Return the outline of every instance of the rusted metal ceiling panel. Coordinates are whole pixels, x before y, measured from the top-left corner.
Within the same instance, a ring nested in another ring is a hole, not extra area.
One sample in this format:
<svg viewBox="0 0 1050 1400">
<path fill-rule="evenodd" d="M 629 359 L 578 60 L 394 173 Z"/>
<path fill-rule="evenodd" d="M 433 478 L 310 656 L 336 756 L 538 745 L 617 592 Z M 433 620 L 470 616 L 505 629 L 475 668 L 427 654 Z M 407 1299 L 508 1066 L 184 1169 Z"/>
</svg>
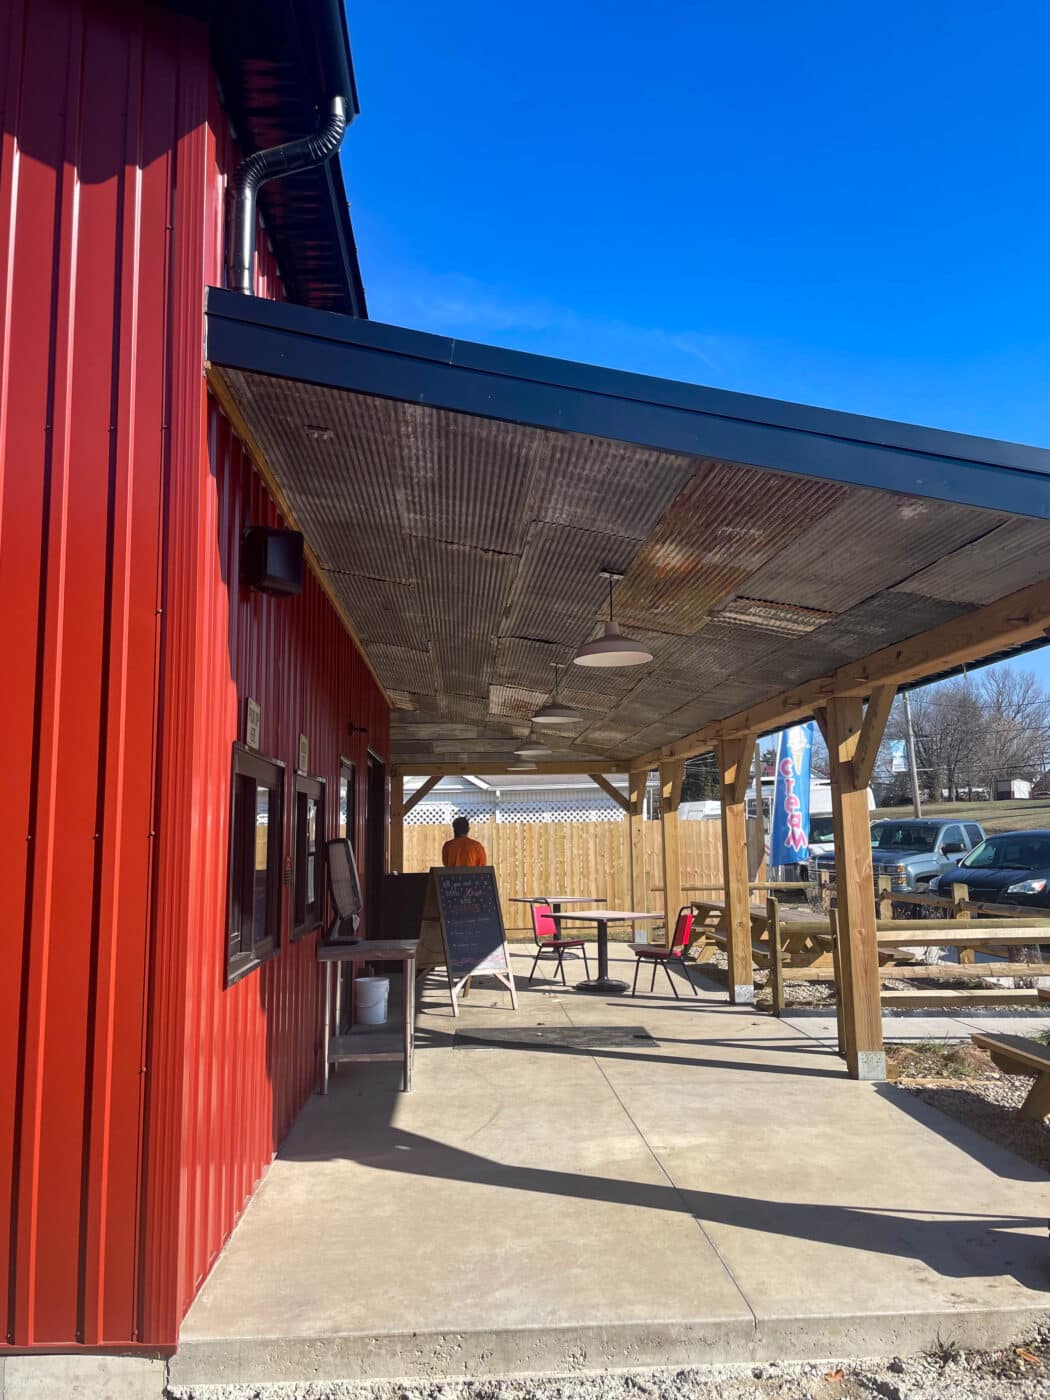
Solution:
<svg viewBox="0 0 1050 1400">
<path fill-rule="evenodd" d="M 977 605 L 983 605 L 1024 586 L 1036 578 L 1050 576 L 1050 522 L 1009 519 L 976 543 L 958 549 L 909 579 L 902 587 L 913 592 L 941 599 Z"/>
<path fill-rule="evenodd" d="M 432 659 L 428 650 L 399 646 L 381 642 L 373 642 L 369 648 L 369 657 L 385 682 L 404 692 L 433 692 L 436 680 Z"/>
<path fill-rule="evenodd" d="M 535 504 L 537 519 L 642 541 L 691 477 L 697 462 L 693 457 L 660 452 L 606 439 L 566 433 L 546 433 L 542 457 L 543 489 Z"/>
<path fill-rule="evenodd" d="M 520 553 L 531 516 L 530 503 L 536 476 L 536 459 L 544 434 L 506 422 L 427 409 L 409 403 L 399 405 L 400 462 L 398 501 L 404 527 L 414 534 L 507 553 Z"/>
<path fill-rule="evenodd" d="M 814 644 L 826 649 L 830 658 L 837 655 L 845 659 L 853 659 L 909 636 L 913 636 L 948 621 L 966 611 L 967 605 L 917 595 L 902 589 L 883 593 L 852 608 L 813 634 Z"/>
<path fill-rule="evenodd" d="M 326 576 L 347 615 L 354 619 L 357 633 L 362 643 L 370 647 L 373 642 L 384 642 L 410 648 L 416 647 L 424 634 L 423 613 L 419 592 L 415 584 L 397 582 L 385 579 L 328 571 Z"/>
<path fill-rule="evenodd" d="M 617 617 L 625 625 L 641 625 L 686 635 L 698 629 L 708 614 L 750 578 L 760 566 L 808 523 L 823 518 L 846 493 L 846 487 L 706 460 L 657 524 L 614 593 Z"/>
<path fill-rule="evenodd" d="M 568 648 L 570 653 L 584 640 L 606 608 L 609 587 L 599 573 L 604 567 L 624 572 L 639 550 L 638 540 L 629 536 L 541 522 L 531 524 L 509 602 L 503 631 L 514 635 L 541 638 Z"/>
<path fill-rule="evenodd" d="M 749 577 L 745 591 L 751 597 L 841 612 L 897 583 L 919 593 L 926 590 L 905 583 L 919 570 L 968 541 L 987 533 L 1002 518 L 993 512 L 854 488 L 838 507 L 820 521 L 784 540 L 786 545 L 765 566 Z"/>
</svg>

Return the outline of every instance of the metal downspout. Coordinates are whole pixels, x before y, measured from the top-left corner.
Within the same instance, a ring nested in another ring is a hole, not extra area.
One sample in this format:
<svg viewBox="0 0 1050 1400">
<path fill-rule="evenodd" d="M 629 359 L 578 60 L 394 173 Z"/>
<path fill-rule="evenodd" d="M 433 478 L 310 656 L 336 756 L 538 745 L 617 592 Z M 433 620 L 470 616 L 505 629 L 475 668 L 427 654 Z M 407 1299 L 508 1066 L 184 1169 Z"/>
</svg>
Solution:
<svg viewBox="0 0 1050 1400">
<path fill-rule="evenodd" d="M 229 288 L 247 295 L 253 294 L 253 280 L 258 190 L 268 181 L 321 164 L 338 152 L 348 125 L 348 99 L 343 94 L 328 98 L 325 122 L 315 134 L 257 152 L 244 160 L 231 178 L 228 196 L 228 214 L 226 260 L 226 280 Z"/>
</svg>

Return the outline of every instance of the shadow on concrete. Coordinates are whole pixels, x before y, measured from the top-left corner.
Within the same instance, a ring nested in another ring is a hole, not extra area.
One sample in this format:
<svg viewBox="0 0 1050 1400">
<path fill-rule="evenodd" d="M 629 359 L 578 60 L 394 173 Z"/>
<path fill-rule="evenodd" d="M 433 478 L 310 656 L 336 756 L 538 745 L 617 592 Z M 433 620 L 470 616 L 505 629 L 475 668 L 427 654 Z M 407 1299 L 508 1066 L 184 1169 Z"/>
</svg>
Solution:
<svg viewBox="0 0 1050 1400">
<path fill-rule="evenodd" d="M 481 1028 L 471 1027 L 470 1050 L 486 1049 L 537 1054 L 611 1060 L 617 1062 L 664 1064 L 687 1069 L 713 1068 L 786 1075 L 792 1077 L 818 1077 L 834 1079 L 846 1079 L 846 1070 L 836 1057 L 826 1051 L 822 1053 L 829 1063 L 827 1069 L 806 1065 L 778 1065 L 734 1059 L 730 1060 L 698 1056 L 665 1055 L 623 1049 L 619 1047 L 587 1048 L 561 1044 L 546 1044 L 525 1038 L 526 1027 L 522 1027 L 522 1040 L 512 1040 L 513 1028 L 500 1029 L 500 1038 L 484 1044 L 479 1038 Z M 417 1048 L 455 1048 L 456 1034 L 454 1030 L 446 1032 L 427 1027 L 417 1030 Z M 714 1042 L 674 1039 L 658 1036 L 658 1042 L 678 1045 L 703 1047 L 710 1043 L 739 1048 L 740 1043 L 731 1041 Z"/>
<path fill-rule="evenodd" d="M 876 1092 L 896 1109 L 914 1119 L 1000 1176 L 1006 1176 L 1015 1181 L 1038 1183 L 1045 1189 L 1050 1184 L 1046 1172 L 1013 1152 L 1007 1145 L 984 1136 L 975 1129 L 915 1095 L 890 1083 L 882 1083 L 875 1086 Z M 1046 1253 L 1050 1259 L 1050 1243 Z"/>
<path fill-rule="evenodd" d="M 1010 1275 L 1025 1287 L 1041 1291 L 1050 1287 L 1050 1247 L 1045 1239 L 1019 1232 L 1045 1225 L 1045 1218 L 882 1209 L 740 1197 L 725 1193 L 508 1164 L 389 1125 L 389 1102 L 374 1093 L 356 1101 L 352 1121 L 318 1123 L 315 1115 L 305 1113 L 280 1154 L 285 1159 L 307 1161 L 347 1158 L 384 1172 L 471 1183 L 499 1190 L 534 1193 L 566 1199 L 594 1200 L 630 1207 L 689 1214 L 704 1225 L 724 1226 L 794 1240 L 813 1241 L 880 1255 L 917 1259 L 943 1277 L 974 1278 Z M 381 1130 L 372 1150 L 360 1150 L 370 1126 Z M 377 1117 L 370 1124 L 369 1099 Z"/>
</svg>

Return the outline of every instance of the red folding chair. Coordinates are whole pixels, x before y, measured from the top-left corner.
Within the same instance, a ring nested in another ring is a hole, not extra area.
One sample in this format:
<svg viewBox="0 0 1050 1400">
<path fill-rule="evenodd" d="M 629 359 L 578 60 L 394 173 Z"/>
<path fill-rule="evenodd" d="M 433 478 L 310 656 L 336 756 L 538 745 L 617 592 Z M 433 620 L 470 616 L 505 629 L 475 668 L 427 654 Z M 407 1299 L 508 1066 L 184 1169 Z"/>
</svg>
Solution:
<svg viewBox="0 0 1050 1400">
<path fill-rule="evenodd" d="M 563 985 L 567 985 L 563 963 L 565 952 L 579 950 L 583 955 L 586 977 L 590 977 L 585 941 L 581 939 L 565 939 L 561 937 L 559 928 L 548 904 L 535 900 L 531 906 L 533 930 L 537 951 L 528 980 L 532 982 L 539 960 L 546 955 L 558 957 L 553 979 L 555 981 L 560 970 Z"/>
<path fill-rule="evenodd" d="M 634 944 L 630 945 L 636 957 L 636 966 L 631 996 L 636 994 L 638 975 L 642 962 L 650 962 L 653 968 L 650 991 L 654 991 L 657 966 L 661 966 L 668 978 L 675 997 L 680 997 L 668 963 L 675 962 L 683 969 L 695 996 L 699 994 L 689 965 L 684 958 L 691 938 L 694 915 L 690 906 L 683 906 L 678 913 L 671 947 L 647 944 Z"/>
</svg>

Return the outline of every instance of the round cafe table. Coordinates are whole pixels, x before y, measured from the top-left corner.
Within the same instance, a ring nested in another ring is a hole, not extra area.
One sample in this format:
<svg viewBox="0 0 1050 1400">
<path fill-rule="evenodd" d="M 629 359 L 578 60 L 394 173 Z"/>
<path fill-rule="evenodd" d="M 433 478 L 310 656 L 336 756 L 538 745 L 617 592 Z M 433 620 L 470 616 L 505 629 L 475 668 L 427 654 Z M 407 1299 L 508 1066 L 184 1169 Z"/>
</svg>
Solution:
<svg viewBox="0 0 1050 1400">
<path fill-rule="evenodd" d="M 665 917 L 662 913 L 600 909 L 588 909 L 561 913 L 559 917 L 563 921 L 593 922 L 597 925 L 598 948 L 598 976 L 573 984 L 576 991 L 590 994 L 623 995 L 628 989 L 628 983 L 608 976 L 608 927 L 610 923 L 627 923 L 636 924 L 659 921 Z"/>
</svg>

